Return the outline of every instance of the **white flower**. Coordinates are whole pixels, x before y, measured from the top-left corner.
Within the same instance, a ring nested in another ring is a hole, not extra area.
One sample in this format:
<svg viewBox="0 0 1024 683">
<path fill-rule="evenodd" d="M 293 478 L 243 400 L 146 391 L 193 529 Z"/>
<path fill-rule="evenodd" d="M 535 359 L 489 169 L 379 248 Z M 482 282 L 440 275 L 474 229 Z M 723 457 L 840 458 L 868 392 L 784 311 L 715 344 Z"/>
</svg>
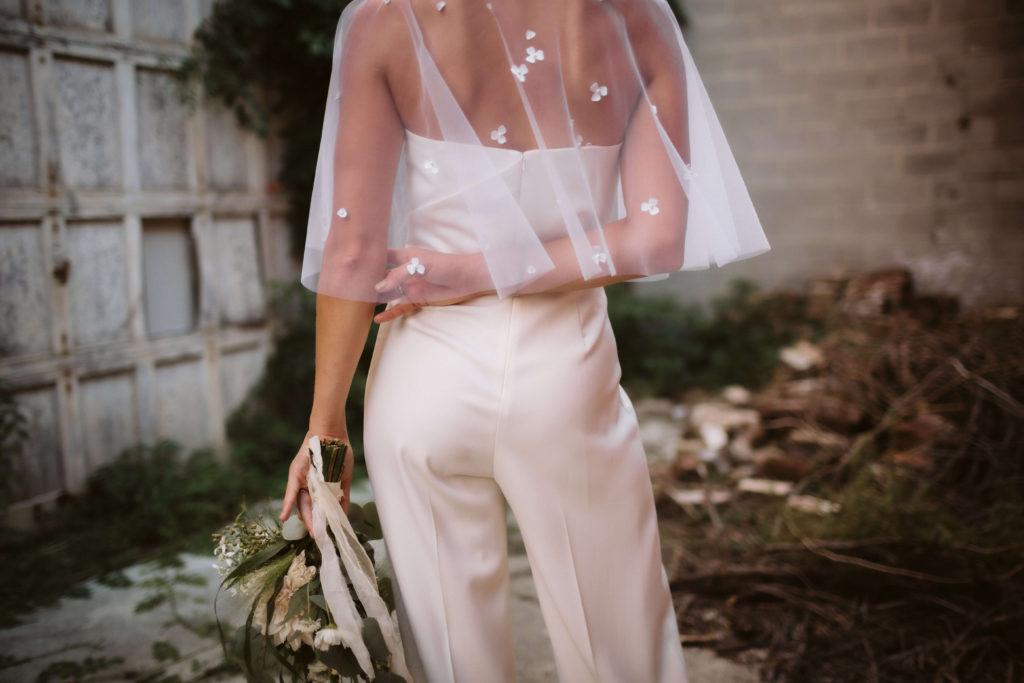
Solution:
<svg viewBox="0 0 1024 683">
<path fill-rule="evenodd" d="M 608 255 L 606 251 L 600 246 L 595 245 L 594 250 L 593 259 L 595 263 L 599 265 L 607 263 L 608 259 Z"/>
<path fill-rule="evenodd" d="M 524 64 L 516 66 L 512 66 L 510 69 L 513 75 L 521 82 L 525 82 L 525 77 L 528 72 L 528 67 Z"/>
<path fill-rule="evenodd" d="M 595 102 L 601 101 L 602 97 L 607 96 L 608 92 L 607 86 L 602 86 L 595 82 L 590 85 L 590 90 L 592 93 L 591 100 Z"/>
<path fill-rule="evenodd" d="M 648 201 L 641 204 L 641 211 L 649 213 L 652 216 L 656 215 L 661 211 L 658 207 L 658 199 L 651 197 Z"/>
<path fill-rule="evenodd" d="M 441 11 L 445 8 L 446 4 L 443 0 L 440 0 L 442 1 L 436 3 L 435 7 L 436 7 L 437 11 Z"/>
<path fill-rule="evenodd" d="M 544 60 L 544 54 L 543 50 L 537 50 L 534 46 L 529 46 L 527 49 L 526 61 L 533 63 Z"/>
<path fill-rule="evenodd" d="M 288 611 L 291 599 L 297 591 L 312 580 L 316 574 L 316 566 L 306 566 L 304 550 L 294 557 L 284 578 L 281 588 L 274 601 L 274 614 L 270 625 L 265 624 L 267 605 L 270 594 L 270 590 L 264 590 L 260 597 L 254 616 L 254 622 L 278 645 L 288 644 L 293 650 L 297 650 L 303 644 L 313 645 L 313 635 L 320 627 L 320 621 L 309 619 L 304 611 L 285 622 L 284 618 Z M 263 586 L 265 582 L 261 581 L 257 585 Z"/>
<path fill-rule="evenodd" d="M 308 533 L 299 515 L 295 514 L 287 519 L 282 525 L 282 537 L 286 540 L 292 541 L 299 540 L 304 537 Z"/>
<path fill-rule="evenodd" d="M 420 261 L 418 257 L 412 257 L 410 261 L 406 266 L 407 272 L 411 275 L 415 275 L 417 274 L 421 275 L 425 273 L 425 266 Z"/>
<path fill-rule="evenodd" d="M 507 140 L 506 136 L 507 130 L 504 125 L 500 125 L 496 130 L 492 131 L 490 135 L 491 139 L 501 144 L 505 144 Z"/>
<path fill-rule="evenodd" d="M 429 160 L 424 163 L 424 167 L 427 172 L 435 176 L 439 171 L 439 167 L 433 160 Z"/>
<path fill-rule="evenodd" d="M 314 648 L 318 650 L 326 650 L 334 645 L 342 644 L 342 633 L 339 629 L 324 628 L 316 632 L 314 639 Z"/>
<path fill-rule="evenodd" d="M 528 40 L 532 40 L 536 35 L 536 33 L 532 30 L 527 30 L 525 34 L 526 39 Z"/>
<path fill-rule="evenodd" d="M 347 218 L 348 214 L 347 210 L 343 207 L 339 208 L 337 212 L 336 212 L 338 217 L 343 218 Z"/>
</svg>

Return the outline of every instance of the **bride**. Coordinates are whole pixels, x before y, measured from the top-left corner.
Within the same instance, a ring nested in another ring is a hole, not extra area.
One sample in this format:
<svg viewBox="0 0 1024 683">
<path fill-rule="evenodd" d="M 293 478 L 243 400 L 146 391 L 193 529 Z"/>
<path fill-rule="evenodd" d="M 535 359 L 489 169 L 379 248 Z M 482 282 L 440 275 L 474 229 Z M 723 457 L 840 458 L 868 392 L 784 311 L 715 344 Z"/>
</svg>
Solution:
<svg viewBox="0 0 1024 683">
<path fill-rule="evenodd" d="M 308 434 L 346 439 L 345 404 L 372 318 L 380 323 L 366 391 L 365 458 L 397 587 L 399 623 L 409 669 L 415 681 L 513 681 L 506 536 L 506 503 L 519 523 L 562 681 L 685 681 L 676 617 L 662 560 L 653 496 L 633 406 L 619 384 L 620 370 L 603 285 L 727 263 L 770 249 L 739 171 L 669 6 L 660 0 L 359 0 L 348 5 L 338 24 L 301 278 L 317 294 L 316 377 Z M 304 484 L 309 462 L 303 447 L 292 462 L 281 517 L 288 518 L 295 503 L 308 528 L 311 508 Z M 342 480 L 347 499 L 351 459 Z"/>
</svg>

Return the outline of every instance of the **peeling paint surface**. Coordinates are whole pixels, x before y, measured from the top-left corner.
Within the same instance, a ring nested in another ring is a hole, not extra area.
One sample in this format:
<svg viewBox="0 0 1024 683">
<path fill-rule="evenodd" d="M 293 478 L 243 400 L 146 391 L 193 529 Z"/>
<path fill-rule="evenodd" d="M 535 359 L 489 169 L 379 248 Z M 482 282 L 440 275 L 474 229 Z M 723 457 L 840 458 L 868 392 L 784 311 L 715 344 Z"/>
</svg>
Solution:
<svg viewBox="0 0 1024 683">
<path fill-rule="evenodd" d="M 139 139 L 139 167 L 142 187 L 149 189 L 184 189 L 188 182 L 187 108 L 179 99 L 176 80 L 170 72 L 140 69 L 136 74 Z"/>
<path fill-rule="evenodd" d="M 0 225 L 0 357 L 44 351 L 50 347 L 53 314 L 47 298 L 47 281 L 44 266 L 40 227 L 33 225 Z"/>
<path fill-rule="evenodd" d="M 222 391 L 225 412 L 227 416 L 244 402 L 250 389 L 261 376 L 267 356 L 261 348 L 224 353 L 220 359 Z"/>
<path fill-rule="evenodd" d="M 90 471 L 114 459 L 124 449 L 140 442 L 136 415 L 137 403 L 134 373 L 121 373 L 117 374 L 83 379 L 79 385 L 85 455 Z"/>
<path fill-rule="evenodd" d="M 112 65 L 67 59 L 56 59 L 58 143 L 63 180 L 69 187 L 87 189 L 116 187 L 120 185 L 122 177 L 118 123 L 117 93 Z"/>
<path fill-rule="evenodd" d="M 30 86 L 28 59 L 23 53 L 0 51 L 0 91 L 3 95 L 0 99 L 0 160 L 0 187 L 29 187 L 38 185 L 38 154 L 32 108 L 32 90 Z"/>
<path fill-rule="evenodd" d="M 132 0 L 133 8 L 132 17 L 135 36 L 139 38 L 146 38 L 181 43 L 186 42 L 184 8 L 184 3 L 179 0 Z"/>
<path fill-rule="evenodd" d="M 71 261 L 70 276 L 67 288 L 69 300 L 72 335 L 76 345 L 124 339 L 130 335 L 130 326 L 126 277 L 126 261 L 123 226 L 119 223 L 82 222 L 68 224 L 69 257 Z"/>
<path fill-rule="evenodd" d="M 247 180 L 246 140 L 233 112 L 221 106 L 215 106 L 208 110 L 205 117 L 206 155 L 208 174 L 208 182 L 211 188 L 222 189 L 246 189 Z"/>
<path fill-rule="evenodd" d="M 159 437 L 171 438 L 183 444 L 186 449 L 198 448 L 209 443 L 209 431 L 207 421 L 208 404 L 207 397 L 207 386 L 201 362 L 197 359 L 159 365 L 156 370 L 157 416 L 157 431 Z"/>
<path fill-rule="evenodd" d="M 111 27 L 111 10 L 109 0 L 47 0 L 47 17 L 50 22 L 57 25 L 85 28 L 100 31 L 109 31 Z"/>
<path fill-rule="evenodd" d="M 217 307 L 222 321 L 232 323 L 245 323 L 261 320 L 264 315 L 264 300 L 260 274 L 260 268 L 254 220 L 246 218 L 214 220 L 212 238 L 215 259 L 213 277 Z"/>
<path fill-rule="evenodd" d="M 27 419 L 28 441 L 23 445 L 21 457 L 14 461 L 14 475 L 21 497 L 27 498 L 63 488 L 62 455 L 57 403 L 56 388 L 51 386 L 18 392 L 14 396 L 14 400 Z"/>
</svg>

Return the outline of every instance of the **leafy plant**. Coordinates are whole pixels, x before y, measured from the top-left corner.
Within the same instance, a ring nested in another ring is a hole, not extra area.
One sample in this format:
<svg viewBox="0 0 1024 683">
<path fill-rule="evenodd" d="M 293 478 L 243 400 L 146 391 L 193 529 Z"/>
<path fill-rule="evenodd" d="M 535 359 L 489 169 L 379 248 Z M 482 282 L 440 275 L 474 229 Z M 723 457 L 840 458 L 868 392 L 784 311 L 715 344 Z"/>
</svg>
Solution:
<svg viewBox="0 0 1024 683">
<path fill-rule="evenodd" d="M 607 287 L 609 314 L 616 336 L 624 385 L 638 394 L 677 398 L 691 388 L 713 389 L 736 383 L 756 388 L 766 383 L 771 377 L 777 362 L 779 348 L 794 340 L 810 326 L 803 313 L 803 298 L 785 294 L 761 295 L 752 282 L 739 279 L 732 281 L 727 293 L 713 301 L 710 315 L 697 304 L 683 304 L 669 295 L 636 296 L 628 283 Z"/>
</svg>

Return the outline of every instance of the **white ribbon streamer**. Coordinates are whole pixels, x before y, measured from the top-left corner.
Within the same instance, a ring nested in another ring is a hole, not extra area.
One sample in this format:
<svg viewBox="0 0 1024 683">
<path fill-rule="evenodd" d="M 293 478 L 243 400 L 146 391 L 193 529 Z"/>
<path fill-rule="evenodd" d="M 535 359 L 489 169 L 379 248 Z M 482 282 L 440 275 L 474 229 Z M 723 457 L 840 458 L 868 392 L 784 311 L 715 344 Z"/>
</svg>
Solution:
<svg viewBox="0 0 1024 683">
<path fill-rule="evenodd" d="M 362 622 L 347 586 L 341 568 L 342 564 L 367 615 L 376 619 L 391 655 L 391 671 L 411 681 L 406 665 L 399 631 L 378 591 L 373 564 L 359 541 L 340 503 L 341 492 L 340 483 L 326 482 L 323 473 L 323 460 L 319 438 L 313 435 L 308 442 L 311 464 L 307 476 L 307 484 L 312 500 L 314 538 L 322 557 L 320 577 L 325 599 L 340 632 L 343 644 L 352 650 L 362 670 L 372 679 L 374 672 L 370 656 L 362 637 Z M 326 532 L 329 527 L 337 543 L 333 542 Z"/>
</svg>

